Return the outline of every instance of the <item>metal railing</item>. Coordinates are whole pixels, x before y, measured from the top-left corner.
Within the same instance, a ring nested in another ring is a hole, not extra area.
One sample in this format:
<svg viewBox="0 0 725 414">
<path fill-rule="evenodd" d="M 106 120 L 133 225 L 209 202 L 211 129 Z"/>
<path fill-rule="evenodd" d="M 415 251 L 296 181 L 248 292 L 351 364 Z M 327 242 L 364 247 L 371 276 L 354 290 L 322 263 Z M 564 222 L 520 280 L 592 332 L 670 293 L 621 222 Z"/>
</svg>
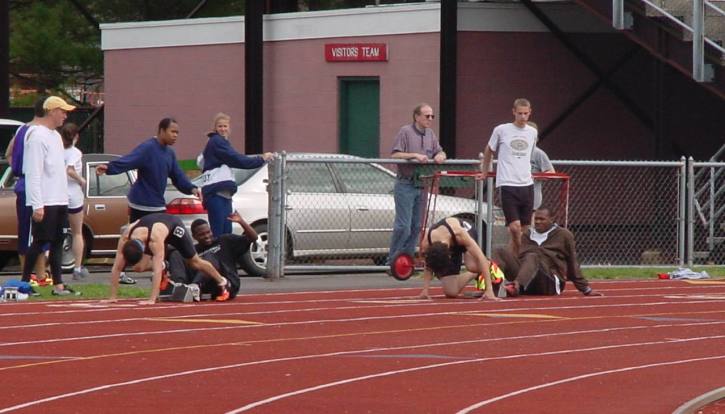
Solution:
<svg viewBox="0 0 725 414">
<path fill-rule="evenodd" d="M 714 39 L 712 39 L 706 35 L 705 18 L 705 10 L 708 8 L 725 17 L 725 12 L 711 1 L 707 0 L 692 0 L 692 26 L 688 25 L 680 19 L 672 14 L 662 7 L 650 0 L 639 0 L 648 7 L 653 9 L 673 23 L 692 34 L 692 78 L 698 82 L 707 82 L 711 81 L 714 75 L 711 67 L 705 63 L 705 44 L 709 45 L 720 53 L 721 57 L 725 54 L 725 48 Z M 612 22 L 614 29 L 623 30 L 628 28 L 624 6 L 624 0 L 613 0 L 612 7 Z"/>
<path fill-rule="evenodd" d="M 717 263 L 725 263 L 725 162 L 694 162 L 690 157 L 688 164 L 688 206 L 692 206 L 688 212 L 688 226 L 687 230 L 688 246 L 688 265 L 692 265 L 695 259 L 704 259 Z"/>
<path fill-rule="evenodd" d="M 383 271 L 395 214 L 392 190 L 395 181 L 394 168 L 408 161 L 389 159 L 365 159 L 324 154 L 310 157 L 284 154 L 269 167 L 269 203 L 268 275 L 273 278 L 295 271 Z M 684 158 L 680 161 L 664 162 L 589 161 L 552 161 L 558 171 L 570 175 L 570 189 L 568 227 L 575 235 L 580 263 L 585 266 L 670 266 L 691 263 L 693 246 L 692 223 L 693 202 L 687 202 L 688 164 Z M 454 215 L 473 221 L 485 238 L 486 252 L 490 254 L 493 248 L 507 244 L 509 236 L 498 208 L 498 193 L 487 189 L 483 180 L 455 180 L 441 182 L 435 215 L 428 220 L 429 224 L 445 216 Z M 559 211 L 563 208 L 559 194 L 559 184 L 552 182 L 543 186 L 543 205 Z M 478 169 L 479 160 L 449 160 L 438 168 L 451 170 Z M 705 166 L 710 164 L 688 163 L 691 168 Z"/>
</svg>

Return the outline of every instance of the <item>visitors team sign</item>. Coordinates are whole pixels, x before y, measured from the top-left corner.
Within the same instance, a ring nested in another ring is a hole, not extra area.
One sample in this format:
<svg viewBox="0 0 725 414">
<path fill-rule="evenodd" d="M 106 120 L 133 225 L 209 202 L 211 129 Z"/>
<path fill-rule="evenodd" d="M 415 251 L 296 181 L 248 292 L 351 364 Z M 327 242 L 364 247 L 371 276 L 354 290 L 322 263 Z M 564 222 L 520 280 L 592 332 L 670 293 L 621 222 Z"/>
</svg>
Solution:
<svg viewBox="0 0 725 414">
<path fill-rule="evenodd" d="M 350 44 L 325 44 L 325 59 L 329 62 L 379 62 L 388 60 L 388 52 L 386 44 L 374 43 L 352 43 Z"/>
</svg>

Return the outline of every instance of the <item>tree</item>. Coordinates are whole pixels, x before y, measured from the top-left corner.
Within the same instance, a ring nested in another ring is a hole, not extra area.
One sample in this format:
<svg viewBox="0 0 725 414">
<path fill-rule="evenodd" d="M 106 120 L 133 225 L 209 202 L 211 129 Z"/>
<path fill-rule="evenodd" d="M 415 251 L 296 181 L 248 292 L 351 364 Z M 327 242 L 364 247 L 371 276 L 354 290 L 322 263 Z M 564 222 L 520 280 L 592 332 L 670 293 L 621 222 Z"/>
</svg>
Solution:
<svg viewBox="0 0 725 414">
<path fill-rule="evenodd" d="M 103 61 L 98 23 L 175 19 L 184 18 L 200 4 L 200 0 L 43 0 L 39 1 L 21 0 L 11 0 L 10 5 L 10 55 L 9 70 L 11 77 L 11 85 L 20 85 L 24 88 L 37 90 L 37 94 L 59 93 L 71 99 L 82 91 L 93 90 L 101 85 L 103 77 Z M 222 16 L 243 14 L 244 1 L 240 0 L 212 1 L 200 8 L 197 17 Z M 27 105 L 35 100 L 35 93 L 16 103 Z"/>
<path fill-rule="evenodd" d="M 10 74 L 24 83 L 34 86 L 39 92 L 64 90 L 70 86 L 99 81 L 102 77 L 102 56 L 100 52 L 100 34 L 96 28 L 91 27 L 73 10 L 63 6 L 60 2 L 33 2 L 28 8 L 11 8 L 10 29 Z"/>
<path fill-rule="evenodd" d="M 179 19 L 187 18 L 194 11 L 194 17 L 215 17 L 244 15 L 245 0 L 3 0 L 10 2 L 10 65 L 11 85 L 21 85 L 25 88 L 35 89 L 39 93 L 59 93 L 71 99 L 83 91 L 101 86 L 103 77 L 103 59 L 100 43 L 99 23 Z M 269 0 L 252 0 L 265 2 L 266 13 L 274 13 L 359 7 L 378 3 L 407 2 L 406 0 Z M 33 102 L 36 96 L 29 96 L 22 103 L 26 105 Z"/>
</svg>

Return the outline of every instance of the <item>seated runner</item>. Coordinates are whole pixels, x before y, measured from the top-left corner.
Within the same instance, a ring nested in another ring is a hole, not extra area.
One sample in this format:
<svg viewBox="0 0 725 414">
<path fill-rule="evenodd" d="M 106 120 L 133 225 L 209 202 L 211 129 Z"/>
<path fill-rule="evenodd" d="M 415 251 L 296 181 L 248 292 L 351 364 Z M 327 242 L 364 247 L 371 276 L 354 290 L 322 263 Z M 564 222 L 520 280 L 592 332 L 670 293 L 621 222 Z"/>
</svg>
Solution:
<svg viewBox="0 0 725 414">
<path fill-rule="evenodd" d="M 431 279 L 435 275 L 441 282 L 445 296 L 451 298 L 459 297 L 467 284 L 482 275 L 485 283 L 484 298 L 495 300 L 500 300 L 494 295 L 489 268 L 489 262 L 476 242 L 476 230 L 456 217 L 448 217 L 433 225 L 424 235 L 420 248 L 425 258 L 425 269 L 423 274 L 424 286 L 419 296 L 423 298 L 429 298 L 429 287 Z M 466 272 L 461 274 L 461 264 L 465 264 Z"/>
<path fill-rule="evenodd" d="M 140 272 L 148 270 L 153 270 L 152 288 L 149 300 L 140 302 L 144 304 L 152 304 L 157 301 L 165 271 L 165 249 L 167 244 L 173 246 L 185 260 L 187 266 L 207 274 L 216 282 L 218 293 L 216 299 L 220 301 L 227 300 L 230 294 L 227 288 L 228 282 L 214 267 L 211 263 L 201 258 L 195 251 L 193 242 L 180 218 L 164 213 L 155 213 L 144 216 L 130 225 L 120 238 L 116 255 L 111 273 L 111 284 L 110 301 L 116 300 L 120 274 L 127 265 L 132 266 L 135 271 Z"/>
<path fill-rule="evenodd" d="M 499 264 L 509 282 L 505 287 L 509 296 L 516 296 L 520 294 L 543 295 L 559 295 L 564 289 L 566 280 L 570 280 L 581 293 L 588 296 L 602 296 L 602 294 L 593 290 L 582 274 L 576 255 L 574 236 L 569 230 L 559 227 L 553 220 L 551 212 L 548 208 L 543 207 L 534 211 L 534 227 L 523 234 L 521 243 L 520 252 L 516 257 L 510 248 L 498 248 L 494 254 L 494 258 Z"/>
<path fill-rule="evenodd" d="M 209 223 L 202 219 L 195 220 L 191 225 L 192 236 L 197 243 L 195 248 L 200 257 L 210 262 L 229 282 L 229 299 L 233 299 L 237 294 L 240 288 L 240 279 L 236 268 L 243 256 L 249 249 L 252 243 L 256 241 L 258 236 L 255 230 L 235 211 L 226 218 L 241 225 L 244 233 L 242 236 L 234 234 L 226 234 L 214 239 Z M 194 284 L 200 287 L 200 293 L 209 293 L 216 298 L 216 286 L 213 279 L 202 271 L 196 271 L 185 266 L 183 259 L 178 251 L 170 249 L 170 253 L 168 257 L 169 262 L 170 278 L 175 282 L 190 285 Z"/>
</svg>

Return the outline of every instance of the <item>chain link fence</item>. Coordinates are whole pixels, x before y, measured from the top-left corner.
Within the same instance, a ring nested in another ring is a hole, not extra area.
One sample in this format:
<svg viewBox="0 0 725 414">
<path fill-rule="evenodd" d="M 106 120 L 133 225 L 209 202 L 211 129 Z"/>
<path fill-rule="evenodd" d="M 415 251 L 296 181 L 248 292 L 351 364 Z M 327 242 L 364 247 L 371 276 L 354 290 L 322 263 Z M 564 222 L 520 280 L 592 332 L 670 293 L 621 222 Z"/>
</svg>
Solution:
<svg viewBox="0 0 725 414">
<path fill-rule="evenodd" d="M 571 175 L 568 226 L 576 237 L 578 258 L 582 265 L 681 265 L 684 251 L 682 244 L 683 240 L 684 216 L 683 206 L 684 160 L 680 162 L 624 162 L 554 161 L 556 170 Z M 545 192 L 543 197 L 552 197 L 551 191 Z"/>
<path fill-rule="evenodd" d="M 270 274 L 282 274 L 286 271 L 354 270 L 384 270 L 395 214 L 393 195 L 396 166 L 408 161 L 385 159 L 365 159 L 342 155 L 324 154 L 285 154 L 270 169 L 270 213 L 269 258 Z M 553 161 L 556 171 L 569 175 L 567 193 L 564 180 L 543 180 L 543 205 L 552 209 L 558 222 L 566 225 L 575 235 L 579 260 L 583 266 L 670 266 L 686 264 L 687 208 L 686 204 L 687 162 L 683 159 L 675 162 Z M 509 237 L 500 208 L 494 207 L 488 219 L 487 182 L 468 177 L 441 178 L 434 214 L 428 220 L 428 225 L 447 216 L 459 216 L 474 223 L 483 237 L 481 242 L 493 247 L 505 245 Z M 449 160 L 444 164 L 419 170 L 419 176 L 429 176 L 436 170 L 477 171 L 479 160 Z M 699 178 L 715 189 L 714 214 L 723 215 L 723 165 L 718 165 L 720 173 L 715 179 Z M 708 257 L 713 258 L 709 226 L 694 231 L 694 246 L 708 245 Z M 498 191 L 492 194 L 493 206 L 500 206 Z M 424 178 L 417 183 L 423 188 L 428 187 Z M 722 236 L 723 228 L 715 228 L 716 233 Z M 492 222 L 487 230 L 486 221 Z"/>
<path fill-rule="evenodd" d="M 388 253 L 395 215 L 393 191 L 396 180 L 396 165 L 408 161 L 384 159 L 363 159 L 350 156 L 327 154 L 285 154 L 270 170 L 270 207 L 276 203 L 284 207 L 270 212 L 269 262 L 272 267 L 277 253 L 284 258 L 284 270 L 314 270 L 337 269 L 341 266 L 359 270 L 383 269 Z M 477 228 L 485 241 L 485 225 L 478 224 L 478 217 L 486 217 L 486 206 L 476 201 L 477 185 L 481 183 L 472 177 L 441 177 L 434 195 L 429 194 L 431 177 L 435 170 L 448 169 L 477 172 L 478 160 L 453 160 L 437 166 L 427 165 L 417 170 L 415 183 L 424 195 L 423 209 L 428 206 L 432 212 L 427 219 L 428 225 L 449 216 L 454 216 L 467 220 Z M 495 232 L 494 243 L 502 244 L 506 243 L 505 232 Z M 502 212 L 498 211 L 494 215 L 495 225 L 504 228 Z M 278 246 L 275 237 L 281 242 Z"/>
</svg>

